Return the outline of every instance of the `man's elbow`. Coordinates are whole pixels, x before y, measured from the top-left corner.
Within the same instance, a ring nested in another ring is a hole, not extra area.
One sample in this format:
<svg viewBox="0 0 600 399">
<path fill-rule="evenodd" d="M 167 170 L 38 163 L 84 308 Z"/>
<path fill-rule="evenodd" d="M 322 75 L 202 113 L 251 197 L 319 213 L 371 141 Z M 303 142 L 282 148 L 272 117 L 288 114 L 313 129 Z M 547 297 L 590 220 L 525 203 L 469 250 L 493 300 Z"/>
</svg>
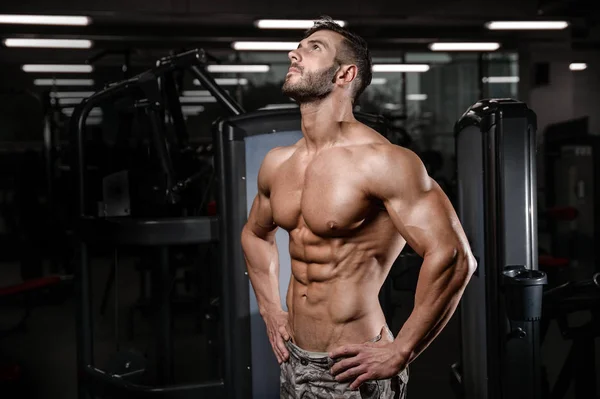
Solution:
<svg viewBox="0 0 600 399">
<path fill-rule="evenodd" d="M 476 269 L 478 265 L 476 260 L 474 256 L 470 250 L 465 249 L 463 250 L 456 250 L 455 253 L 453 276 L 453 279 L 456 285 L 463 288 L 467 285 Z"/>
</svg>

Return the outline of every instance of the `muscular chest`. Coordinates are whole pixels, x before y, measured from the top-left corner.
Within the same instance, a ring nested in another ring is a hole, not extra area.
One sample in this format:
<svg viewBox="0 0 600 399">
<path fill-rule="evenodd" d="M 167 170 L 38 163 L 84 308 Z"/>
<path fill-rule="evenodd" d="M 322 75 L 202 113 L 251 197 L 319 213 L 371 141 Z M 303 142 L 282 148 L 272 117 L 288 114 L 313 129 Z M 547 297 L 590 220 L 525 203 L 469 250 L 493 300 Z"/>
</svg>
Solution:
<svg viewBox="0 0 600 399">
<path fill-rule="evenodd" d="M 341 235 L 360 226 L 368 216 L 370 211 L 370 202 L 364 192 L 363 184 L 359 173 L 347 162 L 323 159 L 318 159 L 313 161 L 301 162 L 290 162 L 282 166 L 274 182 L 271 192 L 271 205 L 275 223 L 285 229 L 290 231 L 305 223 L 313 233 L 323 236 L 334 236 Z"/>
</svg>

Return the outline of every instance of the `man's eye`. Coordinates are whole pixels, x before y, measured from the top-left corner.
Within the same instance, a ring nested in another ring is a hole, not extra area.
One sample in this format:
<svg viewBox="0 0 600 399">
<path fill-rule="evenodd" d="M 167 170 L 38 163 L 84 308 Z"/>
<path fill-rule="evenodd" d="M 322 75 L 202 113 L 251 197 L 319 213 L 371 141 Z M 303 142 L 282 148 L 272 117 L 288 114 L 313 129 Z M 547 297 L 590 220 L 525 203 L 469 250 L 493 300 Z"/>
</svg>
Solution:
<svg viewBox="0 0 600 399">
<path fill-rule="evenodd" d="M 319 49 L 320 48 L 319 45 L 315 44 L 313 45 L 313 49 Z"/>
</svg>

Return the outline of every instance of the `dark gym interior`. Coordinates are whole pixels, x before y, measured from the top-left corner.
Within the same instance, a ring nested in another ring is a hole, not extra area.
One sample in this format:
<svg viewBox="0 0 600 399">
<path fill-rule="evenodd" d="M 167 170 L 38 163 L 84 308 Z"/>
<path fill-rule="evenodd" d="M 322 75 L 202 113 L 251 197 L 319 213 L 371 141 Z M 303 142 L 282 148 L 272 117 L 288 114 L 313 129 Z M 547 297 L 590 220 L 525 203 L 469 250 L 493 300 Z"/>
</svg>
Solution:
<svg viewBox="0 0 600 399">
<path fill-rule="evenodd" d="M 373 58 L 373 80 L 353 107 L 357 118 L 399 146 L 415 151 L 457 210 L 480 265 L 457 311 L 440 335 L 411 365 L 408 398 L 507 399 L 600 399 L 600 187 L 600 13 L 598 0 L 409 1 L 193 1 L 37 0 L 22 2 L 5 0 L 0 8 L 0 399 L 169 398 L 273 398 L 275 356 L 261 345 L 264 327 L 257 321 L 238 242 L 262 155 L 254 150 L 279 145 L 300 131 L 298 106 L 280 90 L 290 64 L 288 55 L 315 20 L 326 14 L 366 39 Z M 395 335 L 411 313 L 421 260 L 408 245 L 396 260 L 379 296 L 390 328 Z"/>
</svg>

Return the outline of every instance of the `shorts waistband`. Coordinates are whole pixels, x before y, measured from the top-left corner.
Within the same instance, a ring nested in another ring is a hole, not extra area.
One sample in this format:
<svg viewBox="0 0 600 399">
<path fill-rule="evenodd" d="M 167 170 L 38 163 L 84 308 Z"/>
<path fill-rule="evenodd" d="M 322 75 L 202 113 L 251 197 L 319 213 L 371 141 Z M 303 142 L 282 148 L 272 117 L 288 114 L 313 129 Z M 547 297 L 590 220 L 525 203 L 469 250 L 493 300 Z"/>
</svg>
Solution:
<svg viewBox="0 0 600 399">
<path fill-rule="evenodd" d="M 304 360 L 314 364 L 321 365 L 328 365 L 330 366 L 335 362 L 329 357 L 327 352 L 321 352 L 309 351 L 301 348 L 295 344 L 290 340 L 287 341 L 285 341 L 286 346 L 293 356 L 301 360 Z M 379 334 L 367 342 L 378 342 L 383 337 Z M 388 332 L 391 339 L 393 340 L 394 336 L 387 325 L 385 327 Z"/>
</svg>

